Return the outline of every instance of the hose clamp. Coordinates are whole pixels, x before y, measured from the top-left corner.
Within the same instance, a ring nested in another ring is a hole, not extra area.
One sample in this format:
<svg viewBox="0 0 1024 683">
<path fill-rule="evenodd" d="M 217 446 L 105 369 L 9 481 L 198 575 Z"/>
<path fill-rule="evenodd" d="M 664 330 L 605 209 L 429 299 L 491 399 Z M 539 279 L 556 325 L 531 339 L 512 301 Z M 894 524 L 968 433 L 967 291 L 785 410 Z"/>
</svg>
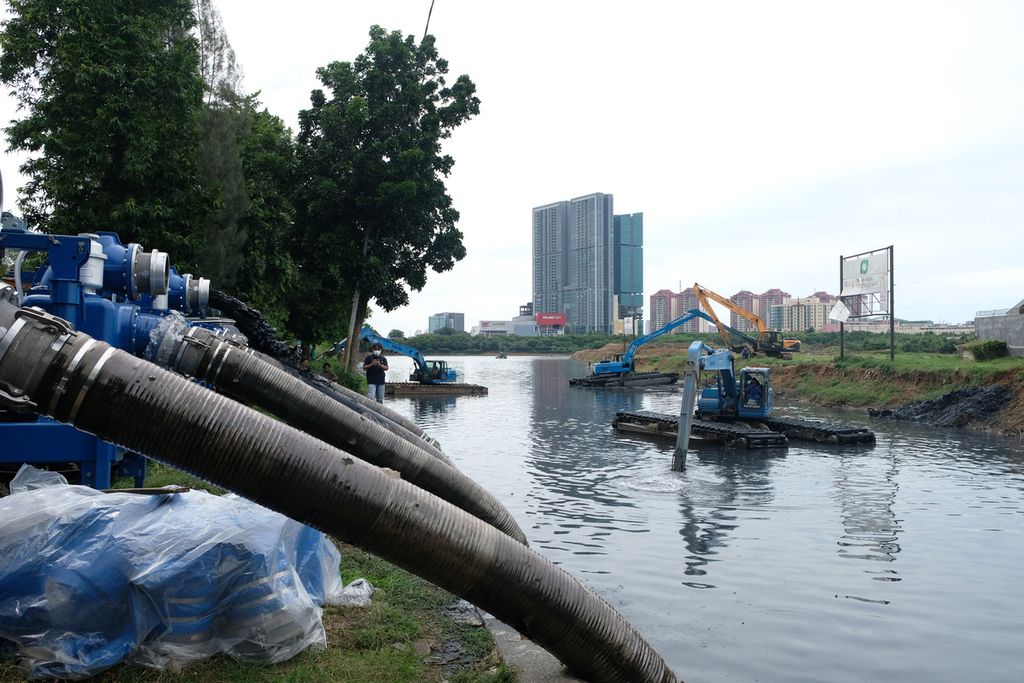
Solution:
<svg viewBox="0 0 1024 683">
<path fill-rule="evenodd" d="M 50 328 L 59 335 L 63 335 L 70 336 L 76 333 L 68 321 L 48 313 L 36 307 L 26 307 L 18 310 L 15 314 L 15 319 L 26 318 L 37 321 Z"/>
<path fill-rule="evenodd" d="M 0 358 L 3 358 L 10 346 L 21 330 L 28 322 L 23 318 L 18 317 L 16 313 L 16 317 L 15 321 L 0 340 Z"/>
<path fill-rule="evenodd" d="M 89 339 L 78 351 L 72 360 L 69 364 L 56 384 L 51 400 L 48 406 L 48 414 L 52 414 L 60 398 L 66 393 L 68 384 L 86 354 L 97 342 L 93 339 Z"/>
<path fill-rule="evenodd" d="M 68 423 L 73 423 L 84 399 L 101 370 L 109 358 L 114 354 L 115 348 L 110 346 L 103 354 L 94 366 L 78 394 L 66 421 Z"/>
</svg>

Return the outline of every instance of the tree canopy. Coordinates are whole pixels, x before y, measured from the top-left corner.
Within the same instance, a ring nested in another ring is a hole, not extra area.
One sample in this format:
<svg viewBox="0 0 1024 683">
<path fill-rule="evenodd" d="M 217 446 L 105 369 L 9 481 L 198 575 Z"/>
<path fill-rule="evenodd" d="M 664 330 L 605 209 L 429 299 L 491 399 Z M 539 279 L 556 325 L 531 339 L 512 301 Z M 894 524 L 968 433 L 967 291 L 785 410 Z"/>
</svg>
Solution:
<svg viewBox="0 0 1024 683">
<path fill-rule="evenodd" d="M 13 89 L 24 116 L 5 128 L 11 148 L 34 154 L 20 168 L 28 178 L 19 206 L 28 224 L 50 232 L 75 234 L 84 230 L 116 230 L 124 242 L 134 241 L 166 250 L 183 262 L 195 264 L 197 241 L 193 225 L 203 220 L 210 204 L 201 186 L 196 150 L 199 135 L 203 93 L 191 0 L 97 2 L 88 0 L 10 0 L 11 15 L 0 33 L 0 81 Z"/>
<path fill-rule="evenodd" d="M 268 319 L 312 347 L 316 342 L 347 336 L 347 324 L 361 325 L 370 301 L 385 311 L 400 307 L 425 286 L 429 272 L 445 272 L 466 255 L 456 210 L 444 184 L 455 163 L 441 148 L 454 129 L 480 112 L 475 85 L 465 74 L 449 80 L 447 62 L 438 55 L 432 35 L 420 40 L 373 26 L 366 49 L 351 62 L 332 62 L 316 71 L 323 88 L 312 91 L 309 108 L 299 113 L 300 129 L 297 136 L 241 87 L 241 73 L 213 0 L 122 0 L 11 0 L 9 17 L 0 28 L 0 80 L 14 91 L 22 115 L 5 129 L 11 148 L 30 153 L 21 169 L 28 179 L 18 206 L 30 226 L 54 233 L 113 230 L 124 240 L 167 251 L 181 271 L 193 271 L 263 311 Z"/>
<path fill-rule="evenodd" d="M 373 26 L 367 49 L 352 62 L 333 62 L 316 72 L 324 88 L 312 92 L 310 108 L 299 113 L 298 155 L 303 174 L 297 190 L 297 241 L 304 254 L 314 257 L 317 266 L 314 302 L 337 292 L 343 284 L 357 291 L 357 330 L 370 298 L 386 311 L 409 303 L 407 288 L 419 292 L 426 283 L 428 269 L 442 273 L 466 255 L 456 223 L 459 217 L 443 183 L 454 165 L 452 157 L 442 153 L 441 144 L 455 128 L 480 111 L 474 83 L 465 74 L 448 84 L 448 63 L 439 57 L 431 35 L 417 44 L 412 37 Z M 334 259 L 320 259 L 317 254 L 332 254 Z"/>
</svg>

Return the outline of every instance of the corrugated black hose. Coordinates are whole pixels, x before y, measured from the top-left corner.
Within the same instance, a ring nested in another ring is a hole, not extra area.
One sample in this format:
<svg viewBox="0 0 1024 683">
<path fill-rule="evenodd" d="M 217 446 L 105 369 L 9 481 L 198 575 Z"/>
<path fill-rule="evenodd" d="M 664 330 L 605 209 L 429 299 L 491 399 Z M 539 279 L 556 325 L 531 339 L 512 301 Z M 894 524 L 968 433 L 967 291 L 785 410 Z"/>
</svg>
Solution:
<svg viewBox="0 0 1024 683">
<path fill-rule="evenodd" d="M 348 408 L 371 420 L 400 437 L 422 448 L 430 455 L 450 466 L 455 466 L 448 456 L 444 454 L 438 442 L 427 434 L 412 421 L 392 409 L 346 387 L 309 372 L 304 372 L 249 347 L 250 352 L 313 388 L 341 403 Z"/>
<path fill-rule="evenodd" d="M 527 538 L 512 516 L 496 498 L 456 468 L 445 464 L 424 451 L 425 444 L 415 445 L 287 373 L 276 364 L 267 361 L 208 329 L 197 327 L 185 328 L 171 324 L 163 326 L 164 334 L 153 334 L 148 355 L 160 365 L 208 384 L 234 399 L 267 411 L 297 428 L 370 463 L 398 471 L 404 479 L 465 510 L 523 543 Z"/>
<path fill-rule="evenodd" d="M 593 682 L 666 682 L 678 680 L 662 659 L 620 614 L 576 579 L 529 548 L 459 508 L 284 423 L 69 328 L 61 319 L 25 309 L 13 316 L 9 297 L 0 296 L 0 399 L 6 408 L 20 407 L 48 415 L 94 435 L 186 471 L 363 548 L 417 574 L 487 610 L 551 652 L 579 676 Z"/>
</svg>

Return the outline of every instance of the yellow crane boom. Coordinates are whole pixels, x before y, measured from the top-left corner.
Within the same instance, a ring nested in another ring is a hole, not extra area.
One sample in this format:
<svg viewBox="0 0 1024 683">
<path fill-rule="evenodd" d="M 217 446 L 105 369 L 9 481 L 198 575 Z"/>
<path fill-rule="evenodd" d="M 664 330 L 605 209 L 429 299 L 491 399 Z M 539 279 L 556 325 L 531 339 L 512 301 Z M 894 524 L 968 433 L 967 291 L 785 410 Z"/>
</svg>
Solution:
<svg viewBox="0 0 1024 683">
<path fill-rule="evenodd" d="M 754 350 L 759 351 L 771 356 L 789 357 L 792 352 L 800 351 L 801 342 L 796 339 L 785 339 L 780 331 L 769 330 L 764 320 L 756 314 L 738 305 L 734 302 L 714 292 L 703 287 L 698 283 L 694 283 L 692 290 L 700 305 L 715 321 L 721 335 L 729 347 L 733 346 L 728 327 L 722 324 L 708 302 L 709 298 L 719 303 L 739 316 L 753 324 L 757 332 L 757 343 Z"/>
</svg>

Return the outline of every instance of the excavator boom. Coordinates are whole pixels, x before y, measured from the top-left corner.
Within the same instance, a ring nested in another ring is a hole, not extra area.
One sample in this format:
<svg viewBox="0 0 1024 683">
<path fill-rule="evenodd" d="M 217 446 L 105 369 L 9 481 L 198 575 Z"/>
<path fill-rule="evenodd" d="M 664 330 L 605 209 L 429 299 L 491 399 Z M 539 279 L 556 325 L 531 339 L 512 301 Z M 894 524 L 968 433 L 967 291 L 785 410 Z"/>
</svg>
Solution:
<svg viewBox="0 0 1024 683">
<path fill-rule="evenodd" d="M 781 332 L 769 330 L 767 324 L 761 317 L 730 300 L 714 292 L 703 287 L 698 283 L 694 283 L 692 290 L 700 305 L 714 319 L 720 334 L 728 347 L 734 350 L 739 349 L 732 341 L 731 334 L 737 334 L 736 330 L 721 323 L 708 302 L 709 298 L 724 306 L 729 310 L 754 325 L 757 331 L 757 336 L 756 340 L 742 333 L 738 334 L 747 341 L 752 341 L 754 350 L 759 351 L 771 356 L 788 357 L 791 352 L 800 351 L 800 341 L 795 339 L 785 339 Z"/>
</svg>

